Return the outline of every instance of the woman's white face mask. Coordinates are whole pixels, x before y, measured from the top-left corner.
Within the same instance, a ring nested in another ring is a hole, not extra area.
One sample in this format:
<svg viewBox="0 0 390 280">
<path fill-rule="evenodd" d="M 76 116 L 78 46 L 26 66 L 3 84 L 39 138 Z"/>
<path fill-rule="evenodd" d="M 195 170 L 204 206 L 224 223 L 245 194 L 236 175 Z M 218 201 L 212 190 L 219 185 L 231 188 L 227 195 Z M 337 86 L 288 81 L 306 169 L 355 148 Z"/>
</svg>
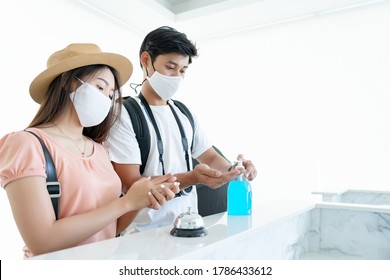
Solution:
<svg viewBox="0 0 390 280">
<path fill-rule="evenodd" d="M 146 77 L 154 91 L 163 99 L 165 100 L 169 100 L 179 89 L 184 79 L 180 76 L 168 76 L 161 74 L 155 70 L 151 77 Z"/>
<path fill-rule="evenodd" d="M 83 84 L 72 93 L 70 95 L 71 100 L 78 115 L 80 123 L 84 127 L 90 127 L 95 126 L 101 123 L 107 116 L 109 112 L 112 102 L 110 98 L 106 96 L 100 91 L 95 87 L 88 83 L 85 83 L 80 80 Z"/>
</svg>

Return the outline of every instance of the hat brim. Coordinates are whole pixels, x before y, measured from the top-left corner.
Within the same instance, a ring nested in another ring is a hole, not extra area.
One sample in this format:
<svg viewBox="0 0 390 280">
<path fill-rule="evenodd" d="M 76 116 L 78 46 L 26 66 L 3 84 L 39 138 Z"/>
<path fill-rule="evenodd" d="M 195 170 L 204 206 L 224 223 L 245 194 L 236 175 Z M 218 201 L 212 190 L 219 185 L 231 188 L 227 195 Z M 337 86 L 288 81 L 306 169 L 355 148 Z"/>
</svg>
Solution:
<svg viewBox="0 0 390 280">
<path fill-rule="evenodd" d="M 129 59 L 121 55 L 113 53 L 96 53 L 92 54 L 86 54 L 68 59 L 49 68 L 39 74 L 32 82 L 29 89 L 30 94 L 34 101 L 40 104 L 47 93 L 48 88 L 51 82 L 59 75 L 65 72 L 81 67 L 89 65 L 102 64 L 107 65 L 117 70 L 119 74 L 120 83 L 119 87 L 122 87 L 129 79 L 133 70 L 132 64 Z"/>
</svg>

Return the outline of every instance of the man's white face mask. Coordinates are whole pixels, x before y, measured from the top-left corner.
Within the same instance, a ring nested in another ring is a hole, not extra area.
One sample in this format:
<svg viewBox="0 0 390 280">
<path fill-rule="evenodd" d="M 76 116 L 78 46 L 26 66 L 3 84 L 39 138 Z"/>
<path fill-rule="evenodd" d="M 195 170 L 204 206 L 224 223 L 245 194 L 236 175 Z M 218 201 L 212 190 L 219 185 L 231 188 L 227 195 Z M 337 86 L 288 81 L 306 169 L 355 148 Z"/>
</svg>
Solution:
<svg viewBox="0 0 390 280">
<path fill-rule="evenodd" d="M 110 98 L 106 96 L 95 87 L 88 83 L 84 83 L 72 93 L 70 95 L 71 100 L 78 115 L 80 123 L 84 127 L 90 127 L 95 126 L 101 123 L 107 116 L 109 112 L 112 102 Z"/>
<path fill-rule="evenodd" d="M 169 100 L 179 89 L 184 79 L 180 76 L 168 76 L 161 74 L 155 70 L 151 77 L 146 77 L 154 91 L 163 99 L 165 100 Z"/>
</svg>

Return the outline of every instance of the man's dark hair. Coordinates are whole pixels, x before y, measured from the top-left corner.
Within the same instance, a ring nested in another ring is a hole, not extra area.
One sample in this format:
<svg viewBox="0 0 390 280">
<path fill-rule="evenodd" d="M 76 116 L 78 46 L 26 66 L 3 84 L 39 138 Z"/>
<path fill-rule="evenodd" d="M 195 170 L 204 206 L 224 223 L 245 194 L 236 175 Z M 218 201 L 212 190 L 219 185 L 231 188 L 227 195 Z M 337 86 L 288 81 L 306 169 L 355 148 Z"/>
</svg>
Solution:
<svg viewBox="0 0 390 280">
<path fill-rule="evenodd" d="M 186 34 L 182 33 L 171 27 L 167 26 L 163 26 L 154 30 L 147 34 L 143 41 L 141 45 L 139 55 L 141 55 L 145 51 L 147 51 L 151 57 L 153 63 L 157 56 L 162 54 L 175 53 L 190 57 L 189 58 L 189 64 L 192 63 L 192 57 L 198 57 L 196 46 L 187 38 Z"/>
</svg>

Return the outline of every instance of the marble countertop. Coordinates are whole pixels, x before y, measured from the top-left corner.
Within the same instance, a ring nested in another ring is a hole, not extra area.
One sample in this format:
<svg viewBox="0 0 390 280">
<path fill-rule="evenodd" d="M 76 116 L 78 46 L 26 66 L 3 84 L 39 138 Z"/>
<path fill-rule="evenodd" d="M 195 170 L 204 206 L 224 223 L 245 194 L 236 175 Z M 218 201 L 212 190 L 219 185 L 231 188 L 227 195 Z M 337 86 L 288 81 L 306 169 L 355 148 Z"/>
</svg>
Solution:
<svg viewBox="0 0 390 280">
<path fill-rule="evenodd" d="M 318 208 L 336 209 L 343 210 L 348 210 L 352 209 L 356 211 L 367 211 L 365 212 L 371 211 L 369 212 L 383 213 L 390 214 L 390 205 L 379 205 L 362 204 L 339 202 L 319 202 L 321 203 L 317 203 L 314 205 Z"/>
<path fill-rule="evenodd" d="M 97 260 L 100 259 L 137 259 L 141 260 L 160 259 L 164 260 L 177 259 L 198 259 L 210 252 L 224 248 L 233 242 L 238 242 L 244 240 L 248 235 L 291 217 L 307 211 L 315 207 L 315 203 L 308 201 L 279 201 L 277 202 L 270 202 L 253 206 L 253 212 L 252 216 L 228 216 L 226 212 L 208 216 L 203 218 L 208 234 L 203 237 L 175 237 L 169 234 L 173 226 L 158 228 L 150 231 L 137 233 L 126 236 L 116 238 L 36 256 L 30 259 L 44 260 L 89 259 Z"/>
</svg>

